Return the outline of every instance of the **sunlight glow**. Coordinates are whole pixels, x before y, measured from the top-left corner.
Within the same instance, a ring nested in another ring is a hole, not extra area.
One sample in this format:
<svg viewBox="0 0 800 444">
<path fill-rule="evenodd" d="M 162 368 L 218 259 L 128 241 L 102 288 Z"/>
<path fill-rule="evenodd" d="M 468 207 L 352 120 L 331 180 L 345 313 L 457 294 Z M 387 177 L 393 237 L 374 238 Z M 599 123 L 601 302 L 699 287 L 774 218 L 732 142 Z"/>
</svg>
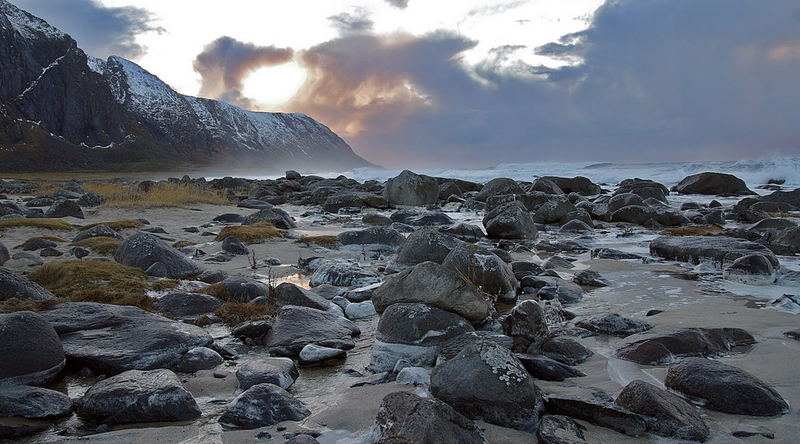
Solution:
<svg viewBox="0 0 800 444">
<path fill-rule="evenodd" d="M 263 68 L 256 71 L 247 78 L 244 83 L 244 94 L 257 100 L 261 106 L 267 110 L 271 108 L 282 104 L 289 100 L 293 96 L 306 80 L 307 72 L 295 62 L 291 62 L 282 65 Z"/>
</svg>

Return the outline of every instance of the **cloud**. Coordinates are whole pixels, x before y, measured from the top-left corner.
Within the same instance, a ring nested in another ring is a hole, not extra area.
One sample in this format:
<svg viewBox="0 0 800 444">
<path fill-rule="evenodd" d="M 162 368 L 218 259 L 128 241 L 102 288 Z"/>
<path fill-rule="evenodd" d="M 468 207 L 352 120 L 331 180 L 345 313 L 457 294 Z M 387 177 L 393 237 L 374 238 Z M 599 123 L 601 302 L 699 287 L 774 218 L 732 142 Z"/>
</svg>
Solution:
<svg viewBox="0 0 800 444">
<path fill-rule="evenodd" d="M 352 14 L 345 12 L 328 17 L 328 19 L 334 27 L 342 33 L 359 32 L 363 32 L 370 31 L 375 23 L 369 18 L 366 10 L 362 8 L 356 8 Z"/>
<path fill-rule="evenodd" d="M 409 0 L 385 0 L 386 2 L 395 7 L 400 9 L 404 9 L 408 6 L 409 2 Z"/>
<path fill-rule="evenodd" d="M 164 32 L 163 28 L 154 25 L 155 18 L 148 10 L 132 6 L 120 7 L 105 7 L 96 0 L 77 0 L 63 1 L 41 0 L 14 0 L 17 6 L 43 19 L 72 36 L 89 55 L 105 58 L 110 55 L 118 55 L 135 61 L 144 55 L 148 49 L 136 42 L 136 35 L 151 31 Z"/>
<path fill-rule="evenodd" d="M 477 43 L 457 34 L 440 32 L 421 36 L 401 35 L 345 35 L 300 53 L 300 63 L 309 70 L 308 81 L 286 109 L 308 113 L 345 135 L 357 151 L 378 164 L 413 166 L 461 166 L 542 160 L 647 161 L 735 159 L 773 153 L 800 155 L 800 89 L 795 85 L 800 66 L 800 31 L 796 1 L 698 0 L 691 2 L 610 0 L 596 12 L 588 29 L 535 50 L 513 46 L 496 48 L 482 64 L 465 68 L 459 55 Z M 538 51 L 573 63 L 557 69 L 529 65 L 513 58 L 516 51 Z"/>
<path fill-rule="evenodd" d="M 248 109 L 258 109 L 257 105 L 254 101 L 243 94 L 243 84 L 248 75 L 262 67 L 280 65 L 293 59 L 294 51 L 290 48 L 278 48 L 274 46 L 258 46 L 254 44 L 242 42 L 227 36 L 223 36 L 206 45 L 201 53 L 197 55 L 193 63 L 194 70 L 201 75 L 201 86 L 199 96 L 217 99 Z"/>
</svg>

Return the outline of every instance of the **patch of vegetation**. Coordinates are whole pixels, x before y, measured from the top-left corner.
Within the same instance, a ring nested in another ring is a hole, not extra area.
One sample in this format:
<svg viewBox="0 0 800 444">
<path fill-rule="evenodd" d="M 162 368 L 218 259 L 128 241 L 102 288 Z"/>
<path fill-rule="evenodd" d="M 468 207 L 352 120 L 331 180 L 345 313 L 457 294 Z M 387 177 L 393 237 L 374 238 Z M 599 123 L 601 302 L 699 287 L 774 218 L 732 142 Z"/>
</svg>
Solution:
<svg viewBox="0 0 800 444">
<path fill-rule="evenodd" d="M 148 277 L 142 270 L 108 261 L 67 261 L 65 262 L 45 264 L 30 274 L 29 278 L 49 290 L 56 296 L 66 301 L 81 302 L 95 302 L 119 305 L 128 305 L 135 306 L 148 310 L 152 310 L 152 299 L 145 294 L 148 285 L 147 281 Z"/>
<path fill-rule="evenodd" d="M 38 312 L 49 308 L 64 301 L 57 298 L 46 300 L 33 300 L 12 298 L 4 301 L 0 301 L 0 313 L 9 313 L 21 311 L 25 311 Z"/>
<path fill-rule="evenodd" d="M 235 326 L 249 320 L 264 319 L 275 315 L 276 311 L 275 306 L 271 305 L 253 304 L 245 303 L 227 302 L 217 309 L 214 313 L 221 318 L 224 323 L 230 326 Z"/>
<path fill-rule="evenodd" d="M 196 245 L 196 243 L 191 241 L 185 240 L 181 240 L 172 244 L 172 247 L 178 249 L 194 245 Z"/>
<path fill-rule="evenodd" d="M 673 236 L 702 236 L 717 235 L 723 233 L 724 229 L 717 225 L 708 225 L 710 226 L 694 227 L 682 227 L 668 228 L 663 230 L 658 234 Z"/>
<path fill-rule="evenodd" d="M 314 245 L 332 249 L 334 248 L 338 248 L 340 244 L 336 236 L 332 235 L 318 235 L 314 236 L 302 236 L 294 242 L 304 244 L 308 246 Z"/>
<path fill-rule="evenodd" d="M 116 251 L 118 247 L 122 242 L 120 239 L 100 236 L 100 237 L 87 238 L 77 242 L 72 243 L 71 245 L 81 247 L 87 248 L 98 254 L 109 255 L 113 255 Z"/>
<path fill-rule="evenodd" d="M 246 243 L 255 243 L 280 236 L 280 232 L 271 224 L 266 222 L 261 222 L 250 225 L 232 226 L 224 227 L 216 237 L 215 240 L 220 241 L 232 236 L 237 238 Z"/>
<path fill-rule="evenodd" d="M 123 219 L 121 220 L 95 223 L 83 226 L 80 229 L 80 231 L 84 231 L 94 227 L 98 225 L 105 225 L 113 230 L 118 231 L 126 229 L 134 229 L 143 227 L 145 225 L 142 221 L 135 219 Z"/>
<path fill-rule="evenodd" d="M 145 192 L 139 190 L 137 184 L 100 182 L 82 184 L 86 192 L 94 192 L 103 196 L 106 200 L 105 206 L 124 208 L 157 208 L 180 207 L 192 204 L 207 204 L 226 205 L 231 203 L 224 193 L 204 189 L 196 185 L 188 184 L 157 183 Z"/>
<path fill-rule="evenodd" d="M 10 219 L 0 220 L 0 230 L 28 227 L 29 228 L 36 228 L 60 231 L 70 231 L 75 229 L 75 227 L 64 220 L 51 218 L 35 218 L 31 219 L 23 218 L 14 218 Z"/>
<path fill-rule="evenodd" d="M 151 289 L 155 291 L 163 291 L 170 290 L 176 288 L 180 285 L 181 281 L 174 279 L 163 279 L 152 282 Z"/>
<path fill-rule="evenodd" d="M 28 239 L 22 244 L 15 246 L 14 249 L 18 249 L 22 248 L 25 243 L 40 240 L 49 240 L 55 242 L 62 243 L 67 242 L 67 241 L 59 237 L 53 236 L 35 236 Z"/>
</svg>

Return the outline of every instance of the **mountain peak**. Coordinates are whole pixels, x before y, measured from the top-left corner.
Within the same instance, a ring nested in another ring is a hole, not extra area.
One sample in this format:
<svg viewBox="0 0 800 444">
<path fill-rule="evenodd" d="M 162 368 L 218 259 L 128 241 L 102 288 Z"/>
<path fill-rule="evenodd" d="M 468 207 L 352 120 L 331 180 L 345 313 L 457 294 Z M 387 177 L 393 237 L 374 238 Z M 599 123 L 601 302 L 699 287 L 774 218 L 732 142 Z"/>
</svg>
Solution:
<svg viewBox="0 0 800 444">
<path fill-rule="evenodd" d="M 52 39 L 60 39 L 69 38 L 68 35 L 41 19 L 19 8 L 5 0 L 0 0 L 0 13 L 5 15 L 15 30 L 24 38 L 31 39 L 44 37 Z"/>
</svg>

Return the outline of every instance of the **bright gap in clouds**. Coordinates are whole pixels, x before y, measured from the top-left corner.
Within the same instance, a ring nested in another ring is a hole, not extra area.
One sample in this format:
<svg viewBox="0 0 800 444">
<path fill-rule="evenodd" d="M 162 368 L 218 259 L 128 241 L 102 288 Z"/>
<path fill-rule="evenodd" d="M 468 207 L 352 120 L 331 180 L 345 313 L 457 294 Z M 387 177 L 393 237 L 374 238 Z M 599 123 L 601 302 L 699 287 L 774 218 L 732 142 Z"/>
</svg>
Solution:
<svg viewBox="0 0 800 444">
<path fill-rule="evenodd" d="M 263 109 L 268 110 L 284 103 L 294 96 L 305 81 L 307 76 L 307 71 L 299 66 L 296 62 L 290 62 L 285 64 L 272 67 L 268 67 L 257 70 L 245 79 L 243 93 L 248 97 L 255 99 Z"/>
</svg>

